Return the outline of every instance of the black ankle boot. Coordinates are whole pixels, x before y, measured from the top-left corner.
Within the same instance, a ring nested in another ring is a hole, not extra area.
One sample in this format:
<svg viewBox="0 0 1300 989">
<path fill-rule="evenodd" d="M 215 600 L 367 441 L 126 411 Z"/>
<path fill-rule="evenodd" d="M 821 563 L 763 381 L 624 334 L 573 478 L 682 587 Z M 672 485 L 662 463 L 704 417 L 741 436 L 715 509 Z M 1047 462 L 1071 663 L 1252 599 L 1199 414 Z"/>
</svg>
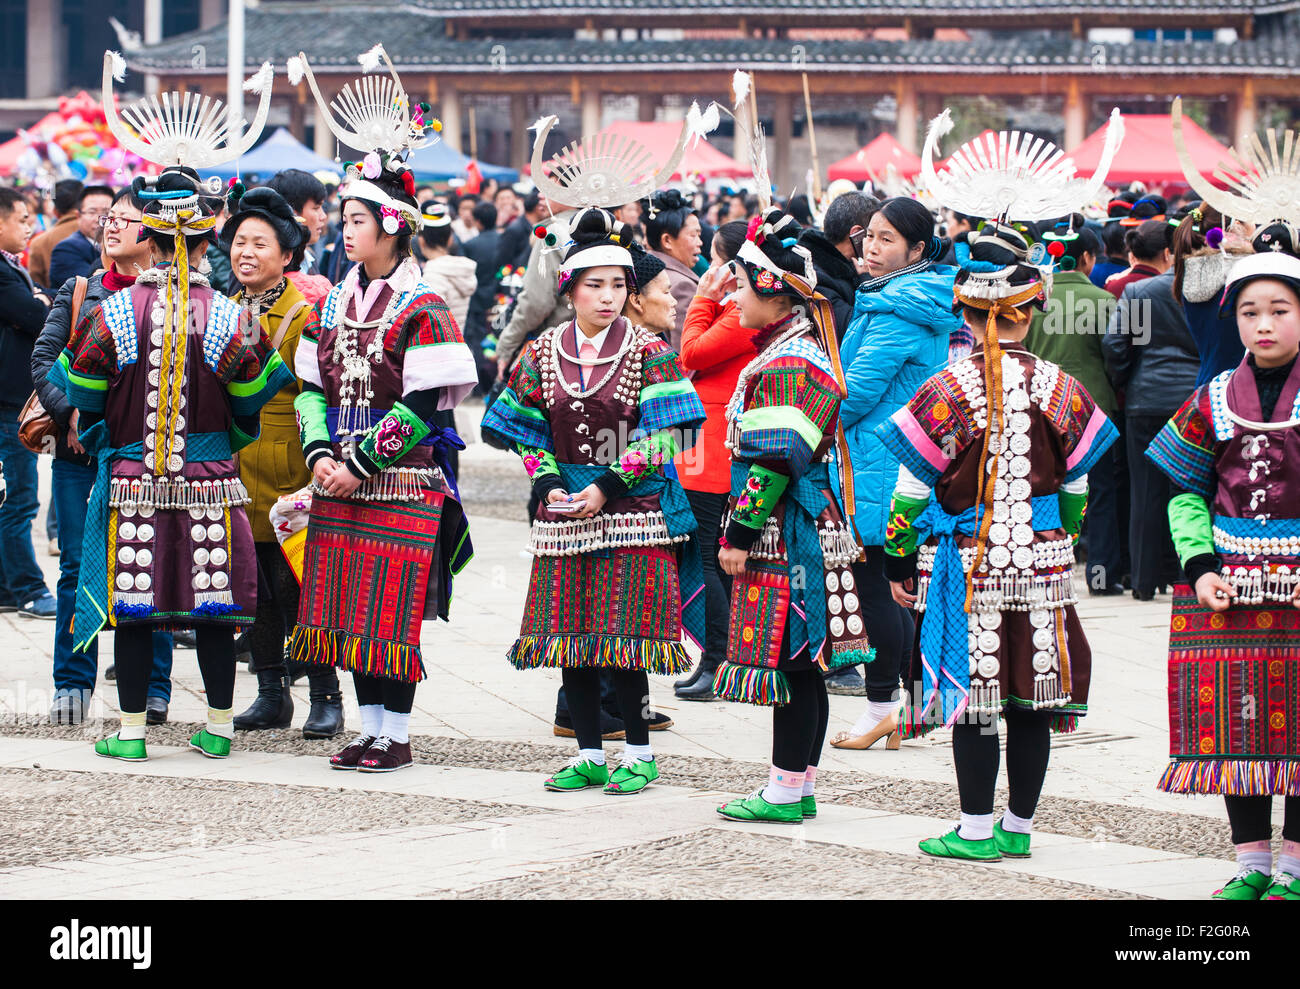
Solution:
<svg viewBox="0 0 1300 989">
<path fill-rule="evenodd" d="M 259 686 L 258 695 L 248 709 L 233 719 L 235 730 L 260 730 L 289 727 L 293 716 L 293 705 L 289 688 L 290 684 L 283 668 L 257 671 Z"/>
<path fill-rule="evenodd" d="M 315 667 L 309 674 L 310 687 L 309 694 L 311 705 L 309 714 L 302 730 L 304 738 L 332 738 L 344 732 L 344 716 L 341 691 L 335 669 L 327 667 Z"/>
<path fill-rule="evenodd" d="M 702 660 L 697 665 L 691 676 L 674 684 L 676 698 L 686 700 L 710 700 L 714 698 L 712 684 L 717 664 Z"/>
</svg>

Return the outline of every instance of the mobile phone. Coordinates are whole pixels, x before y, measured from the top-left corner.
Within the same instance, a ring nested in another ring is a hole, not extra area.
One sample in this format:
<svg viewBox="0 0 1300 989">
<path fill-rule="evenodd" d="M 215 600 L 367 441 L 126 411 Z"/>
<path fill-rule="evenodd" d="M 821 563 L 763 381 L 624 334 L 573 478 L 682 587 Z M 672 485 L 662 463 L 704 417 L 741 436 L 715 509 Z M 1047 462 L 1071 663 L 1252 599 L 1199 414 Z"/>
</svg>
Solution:
<svg viewBox="0 0 1300 989">
<path fill-rule="evenodd" d="M 561 501 L 546 506 L 549 511 L 565 514 L 579 512 L 584 510 L 586 506 L 586 502 L 565 502 Z"/>
<path fill-rule="evenodd" d="M 863 258 L 862 248 L 865 236 L 865 231 L 859 230 L 854 232 L 850 233 L 850 240 L 856 258 Z"/>
</svg>

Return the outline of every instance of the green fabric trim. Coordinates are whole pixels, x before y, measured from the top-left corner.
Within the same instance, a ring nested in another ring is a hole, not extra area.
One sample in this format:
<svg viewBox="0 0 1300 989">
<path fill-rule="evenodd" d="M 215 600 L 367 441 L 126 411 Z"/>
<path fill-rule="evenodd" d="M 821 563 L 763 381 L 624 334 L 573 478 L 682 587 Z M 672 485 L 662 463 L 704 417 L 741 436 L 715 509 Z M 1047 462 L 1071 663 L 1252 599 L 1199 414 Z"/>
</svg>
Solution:
<svg viewBox="0 0 1300 989">
<path fill-rule="evenodd" d="M 503 403 L 514 412 L 541 421 L 549 423 L 545 415 L 541 410 L 522 404 L 514 398 L 511 389 L 506 389 L 497 400 Z"/>
<path fill-rule="evenodd" d="M 629 444 L 610 469 L 630 488 L 649 477 L 662 472 L 664 465 L 673 461 L 678 451 L 676 440 L 672 430 L 661 430 Z"/>
<path fill-rule="evenodd" d="M 823 439 L 823 430 L 810 420 L 801 408 L 790 406 L 763 406 L 746 409 L 742 423 L 742 434 L 758 430 L 771 430 L 792 429 L 798 433 L 811 450 L 815 450 Z"/>
<path fill-rule="evenodd" d="M 790 477 L 757 464 L 751 464 L 744 488 L 738 497 L 732 516 L 733 521 L 748 528 L 761 530 L 777 505 L 790 482 Z M 747 417 L 755 410 L 750 410 L 745 413 Z"/>
<path fill-rule="evenodd" d="M 263 360 L 260 374 L 255 378 L 248 381 L 232 381 L 226 385 L 228 394 L 237 398 L 247 398 L 255 396 L 260 392 L 268 387 L 271 377 L 277 368 L 283 365 L 283 360 L 276 351 L 270 351 L 267 357 Z"/>
<path fill-rule="evenodd" d="M 516 450 L 524 461 L 525 470 L 529 472 L 530 480 L 535 481 L 540 477 L 547 475 L 561 476 L 555 454 L 547 449 L 516 443 Z M 530 458 L 535 458 L 535 464 L 530 464 Z"/>
<path fill-rule="evenodd" d="M 1180 561 L 1183 565 L 1196 556 L 1216 553 L 1213 537 L 1213 525 L 1209 506 L 1203 496 L 1190 492 L 1184 492 L 1171 499 L 1168 505 L 1168 511 L 1171 533 Z"/>
<path fill-rule="evenodd" d="M 640 394 L 640 401 L 644 403 L 654 399 L 660 399 L 677 395 L 694 394 L 694 387 L 688 379 L 681 379 L 676 381 L 653 383 L 642 388 Z"/>
<path fill-rule="evenodd" d="M 886 525 L 884 553 L 900 558 L 909 556 L 916 552 L 918 539 L 914 526 L 916 520 L 929 504 L 931 499 L 927 498 L 918 500 L 895 493 L 892 498 L 890 510 Z"/>
<path fill-rule="evenodd" d="M 1076 543 L 1078 540 L 1086 511 L 1088 494 L 1086 490 L 1082 493 L 1072 493 L 1061 489 L 1058 493 L 1058 504 L 1063 528 Z"/>
<path fill-rule="evenodd" d="M 389 412 L 364 435 L 358 444 L 357 450 L 381 470 L 390 466 L 404 456 L 429 434 L 431 427 L 400 401 L 394 404 Z M 380 452 L 379 445 L 382 441 L 387 452 Z"/>
<path fill-rule="evenodd" d="M 247 446 L 256 440 L 259 433 L 260 429 L 253 435 L 249 435 L 233 423 L 228 431 L 228 436 L 232 453 L 237 451 Z"/>
<path fill-rule="evenodd" d="M 331 443 L 327 422 L 327 400 L 322 392 L 304 389 L 294 398 L 294 407 L 298 418 L 300 445 L 305 449 L 313 442 Z"/>
</svg>

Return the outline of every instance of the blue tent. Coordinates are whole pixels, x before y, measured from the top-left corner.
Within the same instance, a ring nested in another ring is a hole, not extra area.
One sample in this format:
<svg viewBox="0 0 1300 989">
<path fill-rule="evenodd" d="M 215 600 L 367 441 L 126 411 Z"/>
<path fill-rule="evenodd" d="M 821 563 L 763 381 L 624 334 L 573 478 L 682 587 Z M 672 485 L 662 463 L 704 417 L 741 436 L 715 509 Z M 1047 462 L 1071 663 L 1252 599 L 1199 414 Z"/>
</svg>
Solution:
<svg viewBox="0 0 1300 989">
<path fill-rule="evenodd" d="M 444 181 L 454 178 L 464 178 L 470 158 L 456 150 L 442 140 L 415 151 L 408 160 L 408 164 L 417 181 Z M 478 167 L 484 179 L 495 179 L 500 182 L 512 183 L 518 181 L 520 173 L 516 170 L 479 161 Z"/>
<path fill-rule="evenodd" d="M 342 176 L 342 165 L 330 159 L 317 155 L 309 148 L 295 139 L 287 128 L 280 127 L 272 135 L 243 157 L 211 169 L 200 170 L 200 175 L 206 178 L 215 175 L 226 181 L 235 175 L 255 175 L 263 181 L 285 168 L 298 168 L 312 173 L 324 169 Z"/>
</svg>

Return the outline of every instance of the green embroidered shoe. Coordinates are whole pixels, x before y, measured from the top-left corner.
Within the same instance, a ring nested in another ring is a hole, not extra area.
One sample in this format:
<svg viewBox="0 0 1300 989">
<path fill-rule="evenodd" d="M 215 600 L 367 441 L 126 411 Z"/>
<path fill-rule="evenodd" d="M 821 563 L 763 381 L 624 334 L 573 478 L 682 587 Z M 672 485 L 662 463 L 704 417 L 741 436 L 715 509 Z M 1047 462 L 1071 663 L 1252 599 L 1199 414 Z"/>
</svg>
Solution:
<svg viewBox="0 0 1300 989">
<path fill-rule="evenodd" d="M 921 841 L 918 846 L 921 852 L 934 857 L 947 858 L 978 862 L 1001 862 L 1002 856 L 994 839 L 968 840 L 961 837 L 955 827 L 953 830 L 942 836 Z"/>
<path fill-rule="evenodd" d="M 814 819 L 817 815 L 817 806 L 813 795 L 804 795 L 801 800 L 801 810 L 803 819 Z"/>
<path fill-rule="evenodd" d="M 606 794 L 622 795 L 639 793 L 652 782 L 658 779 L 659 775 L 656 762 L 653 758 L 645 761 L 639 760 L 625 761 L 610 775 L 608 784 L 603 788 Z"/>
<path fill-rule="evenodd" d="M 609 774 L 607 766 L 603 764 L 599 765 L 579 757 L 571 760 L 565 768 L 545 781 L 544 785 L 546 789 L 563 792 L 580 790 L 592 787 L 603 786 L 609 782 Z"/>
<path fill-rule="evenodd" d="M 144 739 L 134 740 L 121 740 L 116 733 L 106 738 L 95 742 L 94 748 L 97 755 L 104 757 L 119 759 L 125 761 L 148 761 Z"/>
<path fill-rule="evenodd" d="M 1211 899 L 1228 900 L 1261 900 L 1270 891 L 1271 877 L 1266 873 L 1251 869 L 1239 872 L 1222 888 L 1213 893 Z"/>
<path fill-rule="evenodd" d="M 1279 872 L 1273 878 L 1272 884 L 1261 898 L 1268 900 L 1300 900 L 1300 878 L 1286 873 Z"/>
<path fill-rule="evenodd" d="M 190 747 L 198 751 L 206 757 L 211 758 L 227 758 L 231 750 L 231 739 L 209 733 L 206 728 L 202 728 L 190 738 Z"/>
<path fill-rule="evenodd" d="M 772 804 L 765 799 L 760 788 L 745 798 L 729 802 L 721 807 L 717 808 L 717 813 L 727 819 L 745 822 L 760 822 L 786 824 L 801 824 L 803 820 L 802 801 L 785 804 Z"/>
<path fill-rule="evenodd" d="M 994 824 L 993 837 L 998 850 L 1003 857 L 1022 859 L 1030 857 L 1030 834 L 1005 831 L 1000 821 Z"/>
</svg>

